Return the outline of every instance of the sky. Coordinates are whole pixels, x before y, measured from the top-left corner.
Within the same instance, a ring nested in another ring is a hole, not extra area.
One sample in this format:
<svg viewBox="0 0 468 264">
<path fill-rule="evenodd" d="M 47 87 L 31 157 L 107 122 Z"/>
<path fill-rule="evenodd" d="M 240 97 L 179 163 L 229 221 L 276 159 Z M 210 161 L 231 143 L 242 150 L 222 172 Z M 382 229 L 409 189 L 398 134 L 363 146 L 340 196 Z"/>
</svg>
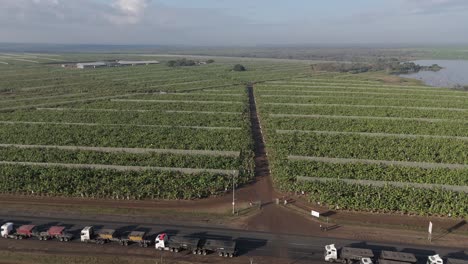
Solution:
<svg viewBox="0 0 468 264">
<path fill-rule="evenodd" d="M 351 44 L 468 44 L 468 0 L 0 0 L 0 42 L 18 43 L 103 44 L 138 44 L 161 45 L 206 46 L 238 46 Z"/>
</svg>

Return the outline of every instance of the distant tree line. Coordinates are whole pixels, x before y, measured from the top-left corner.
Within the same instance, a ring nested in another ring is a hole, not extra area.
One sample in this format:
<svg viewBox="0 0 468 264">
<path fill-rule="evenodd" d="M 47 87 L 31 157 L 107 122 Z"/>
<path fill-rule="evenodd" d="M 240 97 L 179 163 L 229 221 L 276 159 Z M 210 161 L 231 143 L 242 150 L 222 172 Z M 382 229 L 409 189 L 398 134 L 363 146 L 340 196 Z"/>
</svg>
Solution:
<svg viewBox="0 0 468 264">
<path fill-rule="evenodd" d="M 332 63 L 322 63 L 310 65 L 314 71 L 342 72 L 351 73 L 360 73 L 372 71 L 385 71 L 392 74 L 402 74 L 423 71 L 438 71 L 443 68 L 436 64 L 429 66 L 423 66 L 416 64 L 413 62 L 401 62 L 396 59 L 380 59 L 376 61 L 371 63 L 340 63 L 336 62 Z"/>
<path fill-rule="evenodd" d="M 466 85 L 456 84 L 453 88 L 457 90 L 459 90 L 468 91 L 468 85 Z"/>
<path fill-rule="evenodd" d="M 189 60 L 185 58 L 181 58 L 183 59 L 173 60 L 171 60 L 166 63 L 167 66 L 171 67 L 190 66 L 195 66 L 205 64 L 210 64 L 216 62 L 212 59 L 210 59 L 204 62 L 197 61 L 193 60 Z"/>
<path fill-rule="evenodd" d="M 246 71 L 246 70 L 245 66 L 244 66 L 240 64 L 236 64 L 233 68 L 233 71 Z"/>
</svg>

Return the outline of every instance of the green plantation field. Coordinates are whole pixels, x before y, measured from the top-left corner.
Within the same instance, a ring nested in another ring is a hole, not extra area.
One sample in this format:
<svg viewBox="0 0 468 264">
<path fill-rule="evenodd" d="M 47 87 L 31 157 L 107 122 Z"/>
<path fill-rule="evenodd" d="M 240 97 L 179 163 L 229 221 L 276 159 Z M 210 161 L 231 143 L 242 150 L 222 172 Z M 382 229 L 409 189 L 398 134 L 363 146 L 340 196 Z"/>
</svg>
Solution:
<svg viewBox="0 0 468 264">
<path fill-rule="evenodd" d="M 277 80 L 310 75 L 307 63 L 222 58 L 212 64 L 189 67 L 168 67 L 165 63 L 173 57 L 150 57 L 162 63 L 157 65 L 79 70 L 60 68 L 61 62 L 92 61 L 110 59 L 145 60 L 149 57 L 130 55 L 88 54 L 40 55 L 18 54 L 1 59 L 9 64 L 0 64 L 0 193 L 112 198 L 117 199 L 190 199 L 206 197 L 223 193 L 235 180 L 238 185 L 250 182 L 253 178 L 253 145 L 250 127 L 250 116 L 246 84 L 254 81 Z M 239 62 L 248 68 L 246 72 L 233 72 L 232 67 Z M 208 89 L 218 90 L 207 95 L 203 92 Z"/>
<path fill-rule="evenodd" d="M 398 85 L 386 84 L 358 75 L 331 75 L 266 82 L 255 85 L 255 94 L 269 154 L 272 172 L 276 185 L 285 190 L 306 193 L 311 201 L 327 205 L 331 208 L 340 209 L 391 212 L 396 211 L 414 214 L 435 215 L 468 216 L 468 92 L 413 85 Z"/>
</svg>

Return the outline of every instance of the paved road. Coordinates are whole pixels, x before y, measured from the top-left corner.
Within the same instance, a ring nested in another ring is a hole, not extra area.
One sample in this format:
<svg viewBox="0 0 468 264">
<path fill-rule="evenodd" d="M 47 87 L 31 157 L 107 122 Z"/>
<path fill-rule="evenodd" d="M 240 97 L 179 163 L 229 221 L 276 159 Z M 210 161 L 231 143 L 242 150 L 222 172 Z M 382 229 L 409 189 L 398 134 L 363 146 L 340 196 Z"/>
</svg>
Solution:
<svg viewBox="0 0 468 264">
<path fill-rule="evenodd" d="M 334 243 L 338 246 L 352 246 L 373 248 L 376 252 L 383 249 L 387 249 L 415 253 L 422 264 L 427 255 L 431 255 L 437 253 L 443 256 L 462 257 L 468 257 L 468 249 L 456 248 L 426 247 L 407 245 L 400 245 L 376 243 L 369 243 L 362 241 L 358 241 L 316 237 L 249 231 L 217 227 L 199 227 L 190 225 L 156 224 L 144 224 L 124 222 L 87 219 L 76 220 L 63 218 L 19 216 L 6 216 L 0 213 L 0 223 L 11 221 L 18 225 L 25 224 L 34 224 L 45 229 L 49 226 L 56 225 L 66 226 L 72 233 L 78 236 L 80 231 L 84 226 L 91 225 L 101 227 L 117 229 L 120 234 L 130 230 L 137 230 L 146 231 L 153 235 L 162 232 L 172 234 L 185 235 L 197 237 L 227 240 L 232 239 L 237 240 L 239 255 L 246 256 L 287 258 L 297 263 L 306 263 L 321 262 L 324 245 Z M 43 251 L 66 251 L 81 246 L 80 242 L 76 240 L 68 244 L 60 244 L 60 247 L 56 247 L 56 241 L 33 241 L 37 244 L 46 245 Z M 11 247 L 10 241 L 17 243 L 26 243 L 26 241 L 0 240 L 0 248 Z M 104 245 L 105 248 L 113 247 L 121 249 L 119 245 Z M 89 249 L 97 246 L 88 246 L 83 253 L 89 253 Z M 144 250 L 151 252 L 154 248 L 138 249 L 139 251 Z M 137 246 L 133 245 L 136 251 Z"/>
</svg>

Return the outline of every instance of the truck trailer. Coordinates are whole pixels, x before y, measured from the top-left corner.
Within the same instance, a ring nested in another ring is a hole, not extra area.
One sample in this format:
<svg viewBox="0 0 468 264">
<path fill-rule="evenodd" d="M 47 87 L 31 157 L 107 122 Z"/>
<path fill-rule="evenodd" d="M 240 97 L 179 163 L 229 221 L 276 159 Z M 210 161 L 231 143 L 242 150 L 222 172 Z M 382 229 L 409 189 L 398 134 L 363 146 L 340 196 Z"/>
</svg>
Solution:
<svg viewBox="0 0 468 264">
<path fill-rule="evenodd" d="M 460 259 L 448 258 L 446 262 L 446 264 L 468 264 L 468 260 L 465 259 L 465 260 Z"/>
<path fill-rule="evenodd" d="M 227 257 L 234 257 L 236 254 L 236 242 L 231 240 L 217 240 L 209 239 L 204 242 L 203 246 L 200 250 L 201 250 L 201 254 L 205 255 L 208 253 L 206 252 L 216 253 L 220 256 Z"/>
<path fill-rule="evenodd" d="M 387 251 L 381 251 L 380 257 L 378 260 L 379 264 L 413 264 L 417 262 L 417 259 L 414 254 L 410 253 L 401 252 Z"/>
<path fill-rule="evenodd" d="M 374 257 L 374 253 L 370 249 L 354 248 L 348 247 L 344 247 L 338 250 L 334 244 L 325 246 L 325 261 L 330 262 L 340 262 L 344 264 L 350 264 L 356 262 L 364 263 L 367 264 L 371 264 Z"/>
<path fill-rule="evenodd" d="M 45 240 L 54 239 L 54 238 L 62 242 L 67 242 L 73 239 L 73 235 L 67 232 L 66 231 L 65 227 L 61 226 L 51 226 L 47 231 L 41 232 L 33 232 L 33 235 L 39 239 L 40 240 Z"/>
<path fill-rule="evenodd" d="M 136 231 L 132 231 L 125 237 L 120 239 L 120 241 L 121 245 L 126 246 L 127 246 L 132 243 L 136 243 L 137 244 L 141 247 L 149 247 L 147 246 L 151 245 L 151 240 L 146 239 L 146 232 Z"/>
</svg>

